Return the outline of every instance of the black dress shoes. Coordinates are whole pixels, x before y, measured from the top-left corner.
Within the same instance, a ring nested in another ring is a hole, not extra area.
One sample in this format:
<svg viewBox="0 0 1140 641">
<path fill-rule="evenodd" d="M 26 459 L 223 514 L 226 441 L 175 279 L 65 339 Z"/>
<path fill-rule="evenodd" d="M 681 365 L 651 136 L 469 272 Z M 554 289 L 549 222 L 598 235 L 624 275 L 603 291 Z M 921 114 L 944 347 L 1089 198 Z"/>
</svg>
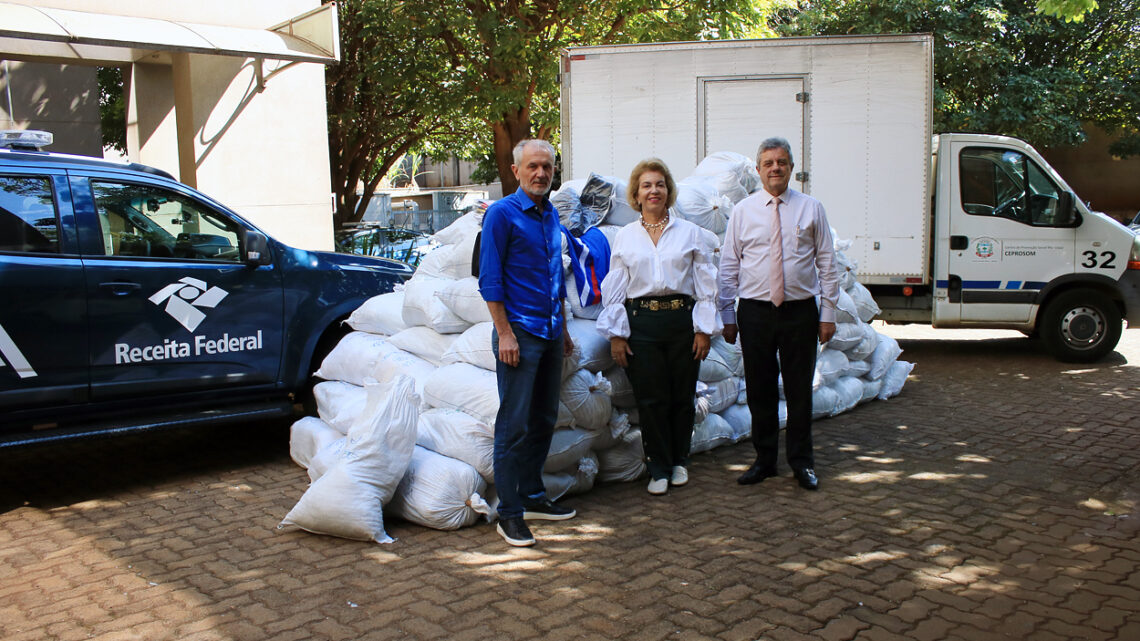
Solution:
<svg viewBox="0 0 1140 641">
<path fill-rule="evenodd" d="M 819 485 L 818 477 L 817 477 L 812 468 L 803 468 L 794 471 L 794 475 L 800 486 L 801 487 L 807 490 L 817 490 Z"/>
<path fill-rule="evenodd" d="M 764 466 L 754 463 L 754 464 L 739 477 L 738 476 L 737 482 L 742 485 L 749 485 L 758 483 L 768 478 L 773 477 L 778 475 L 776 468 Z"/>
</svg>

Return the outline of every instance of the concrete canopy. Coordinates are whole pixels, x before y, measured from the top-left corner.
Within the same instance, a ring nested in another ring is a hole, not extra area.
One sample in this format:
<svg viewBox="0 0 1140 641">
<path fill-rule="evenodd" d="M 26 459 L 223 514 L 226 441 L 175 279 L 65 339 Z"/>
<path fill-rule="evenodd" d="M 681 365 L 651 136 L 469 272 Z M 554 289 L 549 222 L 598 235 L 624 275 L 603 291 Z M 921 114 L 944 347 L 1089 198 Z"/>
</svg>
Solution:
<svg viewBox="0 0 1140 641">
<path fill-rule="evenodd" d="M 156 54 L 175 52 L 272 59 L 299 62 L 334 63 L 339 60 L 339 40 L 335 4 L 324 5 L 268 29 L 258 29 L 202 24 L 144 17 L 113 15 L 0 2 L 0 51 L 8 58 L 17 59 L 107 63 L 131 63 Z"/>
</svg>

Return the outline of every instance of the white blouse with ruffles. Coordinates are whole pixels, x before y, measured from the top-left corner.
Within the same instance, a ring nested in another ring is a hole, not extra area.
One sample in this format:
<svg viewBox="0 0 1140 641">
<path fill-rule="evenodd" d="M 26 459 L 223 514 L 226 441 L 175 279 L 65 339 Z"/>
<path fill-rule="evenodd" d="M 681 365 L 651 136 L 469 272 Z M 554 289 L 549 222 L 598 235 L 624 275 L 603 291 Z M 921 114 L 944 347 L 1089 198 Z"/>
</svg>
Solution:
<svg viewBox="0 0 1140 641">
<path fill-rule="evenodd" d="M 717 284 L 717 261 L 715 255 L 719 242 L 714 234 L 690 222 L 672 215 L 656 246 L 638 220 L 618 230 L 611 251 L 609 270 L 601 285 L 603 309 L 597 321 L 597 331 L 607 339 L 615 337 L 628 338 L 631 332 L 624 302 L 630 298 L 688 295 L 694 298 L 695 304 L 692 312 L 694 332 L 712 335 L 720 332 L 723 327 L 716 306 Z"/>
</svg>

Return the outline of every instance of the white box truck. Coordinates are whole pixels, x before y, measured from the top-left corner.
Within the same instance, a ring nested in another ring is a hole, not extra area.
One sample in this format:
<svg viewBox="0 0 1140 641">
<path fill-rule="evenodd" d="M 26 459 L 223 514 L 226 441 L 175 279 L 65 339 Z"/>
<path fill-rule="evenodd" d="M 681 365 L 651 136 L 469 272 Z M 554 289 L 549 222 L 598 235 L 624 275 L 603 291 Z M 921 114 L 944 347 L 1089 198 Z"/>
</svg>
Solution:
<svg viewBox="0 0 1140 641">
<path fill-rule="evenodd" d="M 936 327 L 1008 328 L 1039 336 L 1058 359 L 1081 362 L 1096 360 L 1111 352 L 1120 338 L 1123 318 L 1133 327 L 1140 325 L 1140 238 L 1128 228 L 1083 204 L 1056 171 L 1026 142 L 1007 137 L 973 134 L 932 134 L 933 40 L 929 33 L 603 46 L 568 48 L 562 59 L 562 159 L 564 180 L 597 174 L 623 176 L 643 157 L 661 157 L 679 179 L 689 175 L 706 154 L 727 150 L 754 158 L 759 142 L 773 135 L 789 139 L 796 169 L 792 186 L 821 200 L 839 237 L 854 241 L 847 255 L 858 263 L 858 279 L 871 290 L 887 323 L 929 323 Z"/>
</svg>

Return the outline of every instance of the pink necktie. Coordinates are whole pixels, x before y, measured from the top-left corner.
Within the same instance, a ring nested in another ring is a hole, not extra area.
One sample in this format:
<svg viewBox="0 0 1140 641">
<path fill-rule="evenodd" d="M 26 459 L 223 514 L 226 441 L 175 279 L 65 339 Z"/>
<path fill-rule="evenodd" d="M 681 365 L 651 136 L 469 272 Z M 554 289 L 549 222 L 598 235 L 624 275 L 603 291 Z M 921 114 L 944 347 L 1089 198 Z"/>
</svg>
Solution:
<svg viewBox="0 0 1140 641">
<path fill-rule="evenodd" d="M 784 289 L 784 282 L 782 248 L 782 229 L 779 211 L 780 198 L 774 198 L 772 204 L 773 216 L 772 229 L 769 248 L 770 254 L 770 276 L 769 281 L 771 303 L 778 308 L 783 302 L 785 296 Z"/>
</svg>

